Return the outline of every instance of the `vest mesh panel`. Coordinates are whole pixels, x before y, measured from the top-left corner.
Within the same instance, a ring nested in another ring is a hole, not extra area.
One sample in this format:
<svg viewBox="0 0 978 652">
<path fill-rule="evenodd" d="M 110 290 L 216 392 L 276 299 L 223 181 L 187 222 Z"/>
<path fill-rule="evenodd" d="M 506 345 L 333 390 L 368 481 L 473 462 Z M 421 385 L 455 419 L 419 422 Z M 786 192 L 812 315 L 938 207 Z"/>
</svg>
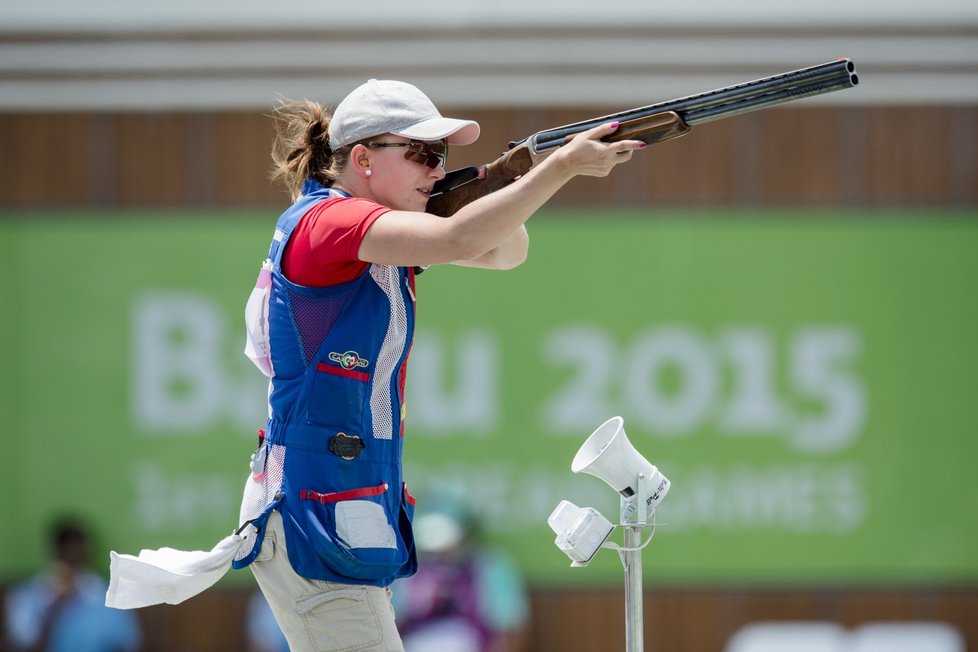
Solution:
<svg viewBox="0 0 978 652">
<path fill-rule="evenodd" d="M 300 335 L 304 358 L 306 365 L 310 364 L 322 343 L 353 293 L 353 289 L 337 294 L 324 297 L 307 296 L 288 289 L 289 300 L 293 319 Z"/>
<path fill-rule="evenodd" d="M 239 523 L 244 523 L 259 516 L 281 488 L 286 447 L 277 445 L 269 445 L 264 475 L 256 480 L 249 474 L 245 488 L 240 511 Z M 252 550 L 252 545 L 242 545 L 234 559 L 239 560 L 247 556 Z M 250 526 L 242 533 L 246 538 L 253 538 L 256 530 Z"/>
<path fill-rule="evenodd" d="M 370 271 L 371 277 L 387 296 L 391 306 L 391 317 L 376 365 L 376 376 L 370 401 L 374 437 L 380 439 L 392 439 L 395 431 L 391 406 L 391 379 L 406 346 L 408 324 L 406 310 L 400 288 L 400 276 L 396 267 L 377 265 L 372 265 Z"/>
</svg>

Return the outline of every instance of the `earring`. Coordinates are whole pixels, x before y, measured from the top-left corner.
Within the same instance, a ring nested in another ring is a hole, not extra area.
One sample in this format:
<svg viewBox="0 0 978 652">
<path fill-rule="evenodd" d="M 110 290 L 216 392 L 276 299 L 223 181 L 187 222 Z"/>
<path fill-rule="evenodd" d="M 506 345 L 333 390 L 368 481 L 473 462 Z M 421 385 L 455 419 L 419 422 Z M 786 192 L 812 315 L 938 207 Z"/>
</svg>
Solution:
<svg viewBox="0 0 978 652">
<path fill-rule="evenodd" d="M 372 170 L 369 168 L 368 167 L 365 171 L 365 176 L 370 177 L 372 174 Z"/>
</svg>

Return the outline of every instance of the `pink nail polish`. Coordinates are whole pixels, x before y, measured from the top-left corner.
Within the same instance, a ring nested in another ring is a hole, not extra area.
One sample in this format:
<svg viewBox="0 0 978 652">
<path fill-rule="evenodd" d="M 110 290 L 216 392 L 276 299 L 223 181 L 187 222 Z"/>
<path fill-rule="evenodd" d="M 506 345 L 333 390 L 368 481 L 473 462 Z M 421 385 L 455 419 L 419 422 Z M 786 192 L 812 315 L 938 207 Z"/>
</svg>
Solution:
<svg viewBox="0 0 978 652">
<path fill-rule="evenodd" d="M 608 125 L 613 128 L 617 128 L 618 127 L 620 123 L 617 121 L 615 121 L 613 122 Z"/>
</svg>

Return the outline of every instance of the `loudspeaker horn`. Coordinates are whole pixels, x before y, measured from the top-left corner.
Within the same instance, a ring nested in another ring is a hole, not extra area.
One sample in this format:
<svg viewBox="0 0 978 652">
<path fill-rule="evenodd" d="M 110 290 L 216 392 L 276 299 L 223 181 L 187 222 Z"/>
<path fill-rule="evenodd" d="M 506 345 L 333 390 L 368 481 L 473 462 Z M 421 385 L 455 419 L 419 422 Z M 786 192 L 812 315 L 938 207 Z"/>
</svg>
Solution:
<svg viewBox="0 0 978 652">
<path fill-rule="evenodd" d="M 627 499 L 638 492 L 638 478 L 641 473 L 645 476 L 648 493 L 646 498 L 648 513 L 652 512 L 668 491 L 671 483 L 663 474 L 634 448 L 625 433 L 622 417 L 617 416 L 610 419 L 596 429 L 585 442 L 579 450 L 571 464 L 571 470 L 575 473 L 586 473 L 601 479 Z"/>
</svg>

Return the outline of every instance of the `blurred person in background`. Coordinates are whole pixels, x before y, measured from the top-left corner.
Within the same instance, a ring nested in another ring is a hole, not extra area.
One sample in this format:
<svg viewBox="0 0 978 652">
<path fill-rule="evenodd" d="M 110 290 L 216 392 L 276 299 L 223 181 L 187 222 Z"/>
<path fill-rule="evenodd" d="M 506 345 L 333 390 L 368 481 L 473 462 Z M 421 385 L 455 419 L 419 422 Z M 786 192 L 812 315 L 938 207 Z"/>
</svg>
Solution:
<svg viewBox="0 0 978 652">
<path fill-rule="evenodd" d="M 465 205 L 447 219 L 424 212 L 434 184 L 444 177 L 449 146 L 474 143 L 481 131 L 477 122 L 442 117 L 429 98 L 409 83 L 372 79 L 354 90 L 332 112 L 314 101 L 284 101 L 275 112 L 277 131 L 273 148 L 274 176 L 290 193 L 294 203 L 278 219 L 268 256 L 247 306 L 248 355 L 270 380 L 267 431 L 262 431 L 242 503 L 240 523 L 251 524 L 248 549 L 234 561 L 235 568 L 250 566 L 293 650 L 403 650 L 390 601 L 390 583 L 415 572 L 418 565 L 411 525 L 415 503 L 403 481 L 401 465 L 407 359 L 413 338 L 418 269 L 443 263 L 506 270 L 524 262 L 529 245 L 524 223 L 574 176 L 605 176 L 645 144 L 639 141 L 601 142 L 619 127 L 613 122 L 578 135 L 510 185 Z"/>
<path fill-rule="evenodd" d="M 504 550 L 487 546 L 481 539 L 477 518 L 465 500 L 448 492 L 440 492 L 440 496 L 426 499 L 424 512 L 419 510 L 414 523 L 415 540 L 419 554 L 419 572 L 413 576 L 397 580 L 392 587 L 397 623 L 406 652 L 520 652 L 526 648 L 530 609 L 521 573 L 511 558 Z"/>
<path fill-rule="evenodd" d="M 89 531 L 82 521 L 74 517 L 64 517 L 54 521 L 50 527 L 48 540 L 51 558 L 48 567 L 31 579 L 11 589 L 6 602 L 6 628 L 9 646 L 12 650 L 38 652 L 126 652 L 140 649 L 142 639 L 139 624 L 133 613 L 109 608 L 104 605 L 107 583 L 104 578 L 90 568 L 92 542 Z"/>
</svg>

